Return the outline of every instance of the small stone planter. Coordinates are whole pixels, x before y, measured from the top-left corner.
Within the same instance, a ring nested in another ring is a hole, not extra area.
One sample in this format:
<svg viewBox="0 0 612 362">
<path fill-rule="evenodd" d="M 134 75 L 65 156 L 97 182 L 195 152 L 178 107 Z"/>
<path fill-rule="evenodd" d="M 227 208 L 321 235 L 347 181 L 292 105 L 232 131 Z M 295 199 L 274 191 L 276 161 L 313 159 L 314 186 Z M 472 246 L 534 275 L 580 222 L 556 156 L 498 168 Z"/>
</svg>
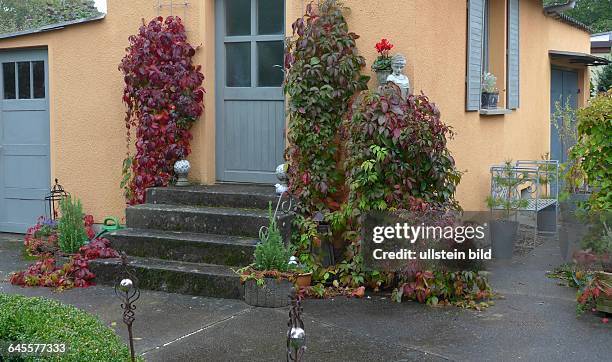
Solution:
<svg viewBox="0 0 612 362">
<path fill-rule="evenodd" d="M 264 278 L 264 283 L 262 286 L 258 286 L 256 280 L 247 280 L 244 284 L 244 298 L 246 303 L 253 306 L 273 308 L 288 306 L 290 303 L 290 295 L 293 287 L 292 283 L 285 279 L 268 278 Z"/>
<path fill-rule="evenodd" d="M 378 83 L 379 86 L 385 85 L 387 82 L 387 78 L 391 73 L 391 71 L 375 71 Z"/>
</svg>

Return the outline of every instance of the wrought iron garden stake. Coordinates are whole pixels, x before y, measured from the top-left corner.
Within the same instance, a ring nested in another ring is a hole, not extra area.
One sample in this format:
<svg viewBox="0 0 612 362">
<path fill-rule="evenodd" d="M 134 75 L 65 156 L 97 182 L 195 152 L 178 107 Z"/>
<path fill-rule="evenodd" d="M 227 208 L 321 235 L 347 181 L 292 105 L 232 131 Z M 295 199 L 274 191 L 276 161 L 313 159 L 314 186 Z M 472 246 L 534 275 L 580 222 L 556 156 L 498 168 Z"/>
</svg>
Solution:
<svg viewBox="0 0 612 362">
<path fill-rule="evenodd" d="M 138 279 L 128 271 L 127 256 L 123 251 L 121 257 L 124 276 L 119 283 L 115 284 L 115 293 L 122 302 L 121 307 L 123 310 L 123 321 L 126 325 L 128 330 L 129 343 L 131 356 L 131 360 L 135 362 L 135 353 L 133 339 L 132 325 L 135 319 L 134 311 L 137 307 L 133 304 L 140 298 L 140 291 L 138 287 Z"/>
<path fill-rule="evenodd" d="M 297 362 L 301 361 L 305 351 L 306 350 L 304 324 L 301 318 L 302 309 L 301 304 L 301 296 L 297 294 L 294 288 L 290 296 L 292 300 L 289 315 L 287 338 L 287 362 Z"/>
<path fill-rule="evenodd" d="M 60 202 L 65 198 L 70 196 L 59 183 L 56 177 L 55 182 L 48 195 L 45 196 L 45 201 L 47 201 L 47 205 L 49 214 L 49 219 L 56 220 L 58 216 L 60 206 Z"/>
</svg>

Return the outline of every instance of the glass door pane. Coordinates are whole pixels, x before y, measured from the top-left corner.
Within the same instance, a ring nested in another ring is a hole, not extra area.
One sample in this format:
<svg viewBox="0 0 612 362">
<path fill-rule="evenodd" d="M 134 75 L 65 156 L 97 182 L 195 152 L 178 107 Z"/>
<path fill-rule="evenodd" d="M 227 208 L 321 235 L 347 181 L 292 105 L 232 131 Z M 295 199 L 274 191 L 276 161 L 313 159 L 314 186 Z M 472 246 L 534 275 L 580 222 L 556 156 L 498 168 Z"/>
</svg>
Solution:
<svg viewBox="0 0 612 362">
<path fill-rule="evenodd" d="M 229 87 L 251 87 L 251 42 L 239 42 L 237 43 L 226 43 L 226 85 Z"/>
<path fill-rule="evenodd" d="M 262 35 L 267 34 L 283 34 L 284 18 L 284 0 L 257 0 L 258 34 Z"/>
<path fill-rule="evenodd" d="M 257 69 L 259 87 L 280 87 L 282 84 L 284 75 L 283 68 L 284 41 L 267 41 L 257 43 L 258 64 Z"/>
<path fill-rule="evenodd" d="M 225 12 L 226 36 L 232 36 L 251 35 L 251 0 L 226 0 L 225 5 L 226 10 Z"/>
</svg>

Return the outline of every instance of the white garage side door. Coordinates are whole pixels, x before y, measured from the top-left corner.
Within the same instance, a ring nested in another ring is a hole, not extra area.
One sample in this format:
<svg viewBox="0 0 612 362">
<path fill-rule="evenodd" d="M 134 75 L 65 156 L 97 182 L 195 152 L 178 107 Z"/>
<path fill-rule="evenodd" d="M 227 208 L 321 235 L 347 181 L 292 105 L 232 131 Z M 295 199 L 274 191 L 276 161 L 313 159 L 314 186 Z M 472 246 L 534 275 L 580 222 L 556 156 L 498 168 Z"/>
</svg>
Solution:
<svg viewBox="0 0 612 362">
<path fill-rule="evenodd" d="M 48 74 L 48 59 L 46 50 L 19 50 L 17 51 L 0 51 L 0 232 L 8 232 L 23 233 L 46 211 L 44 197 L 49 192 L 50 182 L 50 140 Z"/>
</svg>

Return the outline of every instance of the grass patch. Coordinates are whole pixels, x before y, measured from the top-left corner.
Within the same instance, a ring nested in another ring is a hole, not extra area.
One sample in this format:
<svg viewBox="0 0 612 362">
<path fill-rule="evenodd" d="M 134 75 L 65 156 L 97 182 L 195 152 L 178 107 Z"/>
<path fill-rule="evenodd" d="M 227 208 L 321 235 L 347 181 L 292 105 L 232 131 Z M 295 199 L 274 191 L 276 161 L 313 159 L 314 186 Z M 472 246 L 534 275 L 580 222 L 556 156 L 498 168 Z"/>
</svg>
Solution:
<svg viewBox="0 0 612 362">
<path fill-rule="evenodd" d="M 44 298 L 32 298 L 19 295 L 8 295 L 0 293 L 0 342 L 29 343 L 66 343 L 66 353 L 41 356 L 28 356 L 16 360 L 31 361 L 129 361 L 130 357 L 129 349 L 110 328 L 105 326 L 101 321 L 94 316 L 72 306 Z"/>
</svg>

